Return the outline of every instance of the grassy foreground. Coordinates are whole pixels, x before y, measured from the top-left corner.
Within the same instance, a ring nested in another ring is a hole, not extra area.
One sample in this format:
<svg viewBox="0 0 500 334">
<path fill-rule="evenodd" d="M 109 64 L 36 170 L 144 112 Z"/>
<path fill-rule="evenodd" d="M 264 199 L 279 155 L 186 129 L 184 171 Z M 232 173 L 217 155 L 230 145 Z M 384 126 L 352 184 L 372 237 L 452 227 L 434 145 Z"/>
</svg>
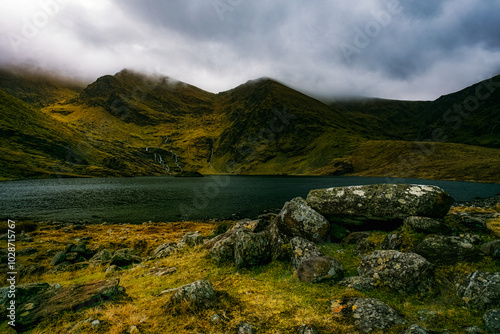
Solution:
<svg viewBox="0 0 500 334">
<path fill-rule="evenodd" d="M 109 275 L 105 273 L 105 267 L 88 268 L 76 271 L 21 277 L 21 283 L 38 282 L 60 283 L 64 286 L 116 277 L 120 277 L 120 285 L 126 288 L 129 299 L 108 303 L 45 320 L 27 333 L 129 333 L 132 326 L 136 326 L 140 333 L 233 333 L 237 325 L 243 321 L 253 324 L 259 333 L 295 333 L 296 328 L 302 324 L 312 324 L 322 333 L 358 333 L 352 322 L 332 316 L 330 302 L 334 299 L 351 296 L 378 298 L 400 312 L 409 321 L 406 325 L 371 333 L 402 333 L 412 322 L 434 330 L 447 330 L 452 333 L 462 333 L 465 327 L 476 325 L 482 327 L 482 313 L 459 306 L 460 301 L 455 292 L 456 278 L 476 270 L 500 272 L 500 264 L 487 256 L 480 263 L 459 263 L 453 266 L 439 266 L 436 271 L 436 279 L 439 287 L 434 293 L 425 295 L 414 295 L 399 294 L 386 288 L 378 288 L 369 293 L 364 293 L 333 283 L 308 284 L 302 282 L 292 275 L 292 268 L 289 263 L 275 262 L 264 266 L 236 271 L 234 265 L 217 265 L 210 260 L 202 245 L 191 248 L 186 248 L 166 258 L 144 262 Z M 34 247 L 38 250 L 34 255 L 18 256 L 17 263 L 25 266 L 35 264 L 51 269 L 50 260 L 56 252 L 84 237 L 90 237 L 89 248 L 114 250 L 126 247 L 135 248 L 142 257 L 148 256 L 160 243 L 179 241 L 183 234 L 190 231 L 199 231 L 209 238 L 221 223 L 207 222 L 160 223 L 145 223 L 141 225 L 87 225 L 83 230 L 61 225 L 42 224 L 34 225 L 27 222 L 17 222 L 18 229 L 34 230 L 29 232 L 33 242 L 20 241 L 16 243 L 18 251 L 28 247 Z M 214 308 L 196 311 L 181 310 L 176 313 L 166 307 L 168 296 L 159 294 L 164 290 L 181 286 L 200 279 L 209 279 L 219 294 L 219 303 Z M 337 257 L 343 264 L 346 276 L 355 276 L 360 259 L 354 245 L 344 246 L 340 244 L 326 242 L 320 247 L 325 254 Z M 423 239 L 424 235 L 400 228 L 404 236 L 407 250 Z M 153 267 L 176 268 L 174 273 L 162 277 L 148 276 L 147 272 Z M 380 245 L 387 232 L 374 232 L 368 239 L 376 245 Z M 88 318 L 100 320 L 101 324 L 98 329 L 92 329 L 90 323 L 81 323 Z M 15 333 L 4 321 L 0 326 L 0 333 Z M 453 213 L 477 210 L 473 208 L 453 208 Z M 211 318 L 216 313 L 222 320 L 218 323 L 211 322 Z M 447 216 L 448 223 L 459 229 L 451 216 Z M 0 240 L 0 247 L 6 248 L 6 240 Z M 493 235 L 482 235 L 487 240 L 495 239 Z M 487 210 L 500 211 L 499 205 Z M 5 282 L 6 277 L 2 270 L 1 281 Z"/>
</svg>

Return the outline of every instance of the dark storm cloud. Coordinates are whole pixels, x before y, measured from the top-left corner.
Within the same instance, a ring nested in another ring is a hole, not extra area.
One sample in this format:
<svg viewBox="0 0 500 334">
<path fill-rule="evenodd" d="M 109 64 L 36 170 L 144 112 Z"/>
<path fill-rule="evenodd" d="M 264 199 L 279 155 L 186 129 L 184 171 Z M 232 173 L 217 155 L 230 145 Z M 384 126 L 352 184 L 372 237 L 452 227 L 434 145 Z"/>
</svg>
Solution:
<svg viewBox="0 0 500 334">
<path fill-rule="evenodd" d="M 286 0 L 171 0 L 167 1 L 145 0 L 95 0 L 79 1 L 57 0 L 26 0 L 26 7 L 9 1 L 0 3 L 0 31 L 3 36 L 22 35 L 23 25 L 43 10 L 41 3 L 57 2 L 59 7 L 35 36 L 28 39 L 14 52 L 8 37 L 0 40 L 0 62 L 19 63 L 34 61 L 40 65 L 69 72 L 91 79 L 104 74 L 112 74 L 125 67 L 151 73 L 159 72 L 213 91 L 224 90 L 259 76 L 269 76 L 307 92 L 325 96 L 344 94 L 414 99 L 431 99 L 464 87 L 483 78 L 497 74 L 500 69 L 500 1 L 460 0 L 375 0 L 341 1 L 317 0 L 313 2 Z"/>
</svg>

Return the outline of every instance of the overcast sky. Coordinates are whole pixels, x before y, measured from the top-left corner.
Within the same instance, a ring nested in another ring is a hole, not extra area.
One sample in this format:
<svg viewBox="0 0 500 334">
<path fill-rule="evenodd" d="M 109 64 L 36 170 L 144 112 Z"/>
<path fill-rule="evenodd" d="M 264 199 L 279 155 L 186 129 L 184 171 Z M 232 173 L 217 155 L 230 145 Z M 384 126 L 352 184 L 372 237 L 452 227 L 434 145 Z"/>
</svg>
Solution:
<svg viewBox="0 0 500 334">
<path fill-rule="evenodd" d="M 357 95 L 416 100 L 431 100 L 500 73 L 500 0 L 337 0 L 167 0 L 1 0 L 0 5 L 0 64 L 22 64 L 62 72 L 69 76 L 80 77 L 90 82 L 105 74 L 113 74 L 124 68 L 150 73 L 160 73 L 214 92 L 230 89 L 249 80 L 264 76 L 270 77 L 306 92 L 326 96 Z"/>
</svg>

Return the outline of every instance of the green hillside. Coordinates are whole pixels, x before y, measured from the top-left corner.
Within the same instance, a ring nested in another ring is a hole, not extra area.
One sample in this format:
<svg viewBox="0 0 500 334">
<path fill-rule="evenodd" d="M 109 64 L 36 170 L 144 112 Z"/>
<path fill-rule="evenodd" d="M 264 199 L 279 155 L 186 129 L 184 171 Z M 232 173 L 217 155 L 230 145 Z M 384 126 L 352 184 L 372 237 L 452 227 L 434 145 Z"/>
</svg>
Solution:
<svg viewBox="0 0 500 334">
<path fill-rule="evenodd" d="M 292 174 L 323 175 L 348 173 L 362 175 L 400 176 L 402 168 L 413 177 L 499 182 L 497 174 L 500 158 L 498 125 L 500 93 L 495 89 L 486 98 L 486 91 L 481 88 L 482 97 L 473 113 L 464 118 L 459 126 L 442 118 L 443 113 L 451 117 L 455 106 L 468 100 L 484 83 L 479 84 L 430 102 L 371 99 L 347 100 L 326 104 L 268 78 L 250 81 L 231 90 L 216 95 L 167 77 L 152 77 L 125 70 L 113 75 L 103 76 L 83 89 L 74 83 L 52 77 L 0 70 L 0 158 L 2 162 L 0 178 L 78 176 L 125 176 L 174 174 L 183 171 L 198 171 L 205 174 Z M 414 140 L 440 142 L 433 145 L 433 154 L 426 155 L 423 163 Z"/>
</svg>

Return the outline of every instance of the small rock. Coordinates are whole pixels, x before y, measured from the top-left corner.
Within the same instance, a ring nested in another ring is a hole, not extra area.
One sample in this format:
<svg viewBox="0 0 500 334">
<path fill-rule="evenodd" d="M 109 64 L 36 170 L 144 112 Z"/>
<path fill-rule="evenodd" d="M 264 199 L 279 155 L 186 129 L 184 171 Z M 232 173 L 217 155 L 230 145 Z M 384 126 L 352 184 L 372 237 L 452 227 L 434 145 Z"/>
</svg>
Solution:
<svg viewBox="0 0 500 334">
<path fill-rule="evenodd" d="M 480 328 L 476 326 L 472 326 L 464 329 L 465 333 L 470 334 L 485 334 L 485 332 Z"/>
<path fill-rule="evenodd" d="M 179 245 L 183 245 L 184 244 L 188 246 L 193 247 L 197 245 L 203 244 L 204 237 L 203 237 L 199 231 L 195 231 L 197 232 L 189 232 L 184 235 L 181 239 L 179 243 Z"/>
<path fill-rule="evenodd" d="M 457 293 L 460 298 L 462 298 L 462 304 L 472 309 L 480 309 L 484 310 L 490 307 L 500 305 L 500 273 L 492 273 L 475 271 L 467 276 L 465 280 L 459 287 Z"/>
<path fill-rule="evenodd" d="M 446 235 L 452 233 L 452 229 L 444 223 L 435 219 L 427 217 L 415 216 L 411 216 L 404 219 L 403 224 L 409 227 L 416 232 L 420 233 L 433 234 L 439 234 Z"/>
<path fill-rule="evenodd" d="M 486 329 L 492 334 L 500 334 L 500 309 L 494 309 L 489 311 L 484 314 L 483 319 Z"/>
<path fill-rule="evenodd" d="M 421 255 L 429 261 L 436 264 L 454 264 L 458 262 L 467 261 L 474 262 L 481 258 L 481 253 L 472 243 L 465 241 L 460 237 L 455 237 L 432 235 L 434 236 L 429 236 L 420 243 L 414 250 L 414 252 Z"/>
<path fill-rule="evenodd" d="M 136 255 L 135 250 L 130 248 L 126 248 L 115 251 L 110 261 L 110 265 L 126 266 L 134 263 L 138 263 L 142 262 L 142 259 Z"/>
<path fill-rule="evenodd" d="M 352 276 L 353 277 L 348 277 L 340 281 L 338 284 L 344 286 L 349 287 L 355 289 L 359 291 L 366 292 L 372 291 L 375 287 L 377 282 L 376 280 L 370 277 Z"/>
<path fill-rule="evenodd" d="M 500 239 L 499 239 L 487 243 L 481 246 L 480 250 L 487 255 L 490 256 L 495 259 L 500 259 Z"/>
<path fill-rule="evenodd" d="M 111 261 L 112 255 L 111 251 L 104 249 L 95 254 L 89 261 L 92 262 L 97 262 L 106 263 L 110 261 Z"/>
<path fill-rule="evenodd" d="M 168 242 L 163 244 L 162 244 L 155 249 L 153 253 L 153 255 L 157 258 L 163 258 L 175 253 L 175 252 L 177 248 L 177 243 Z"/>
<path fill-rule="evenodd" d="M 403 333 L 406 334 L 439 334 L 439 332 L 428 330 L 427 329 L 422 327 L 417 324 L 413 324 Z"/>
<path fill-rule="evenodd" d="M 328 280 L 337 280 L 343 278 L 343 269 L 341 263 L 336 259 L 332 257 L 327 257 L 317 256 L 315 257 L 309 257 L 302 260 L 300 264 L 295 273 L 300 280 L 304 282 L 311 283 L 317 283 Z"/>
<path fill-rule="evenodd" d="M 315 243 L 301 237 L 296 237 L 290 240 L 292 266 L 295 268 L 298 268 L 302 260 L 309 257 L 314 257 L 323 255 Z"/>
<path fill-rule="evenodd" d="M 376 248 L 376 244 L 366 239 L 360 239 L 356 244 L 355 252 L 358 254 L 365 254 L 371 252 Z"/>
<path fill-rule="evenodd" d="M 109 275 L 110 274 L 115 273 L 115 272 L 123 270 L 123 269 L 116 265 L 112 265 L 110 266 L 105 269 L 105 273 Z"/>
<path fill-rule="evenodd" d="M 189 302 L 192 306 L 198 308 L 198 307 L 205 308 L 210 307 L 215 305 L 217 301 L 217 297 L 214 289 L 210 281 L 206 280 L 200 280 L 195 282 L 188 284 L 178 288 L 164 291 L 161 293 L 173 293 L 170 300 L 170 304 L 173 305 L 181 303 L 183 301 Z"/>
<path fill-rule="evenodd" d="M 140 332 L 138 328 L 134 325 L 132 325 L 129 329 L 129 333 L 132 334 L 140 334 Z"/>
<path fill-rule="evenodd" d="M 52 258 L 50 265 L 55 266 L 65 261 L 66 257 L 66 253 L 63 251 L 59 252 Z"/>
<path fill-rule="evenodd" d="M 91 327 L 95 329 L 99 328 L 100 324 L 100 321 L 98 320 L 93 320 L 91 323 Z"/>
<path fill-rule="evenodd" d="M 298 328 L 296 333 L 299 334 L 319 334 L 319 333 L 316 329 L 316 328 L 311 325 L 308 325 L 304 324 L 299 327 Z"/>
<path fill-rule="evenodd" d="M 217 314 L 213 314 L 210 318 L 211 323 L 214 324 L 220 324 L 222 321 L 221 317 Z"/>
<path fill-rule="evenodd" d="M 362 257 L 358 270 L 360 276 L 370 277 L 400 292 L 412 293 L 417 292 L 426 292 L 430 290 L 434 281 L 434 273 L 435 267 L 420 255 L 413 253 L 404 253 L 392 250 L 383 250 L 381 251 L 376 251 L 371 254 Z"/>
<path fill-rule="evenodd" d="M 237 334 L 255 334 L 256 332 L 252 325 L 249 324 L 245 322 L 241 322 L 237 327 Z"/>
</svg>

